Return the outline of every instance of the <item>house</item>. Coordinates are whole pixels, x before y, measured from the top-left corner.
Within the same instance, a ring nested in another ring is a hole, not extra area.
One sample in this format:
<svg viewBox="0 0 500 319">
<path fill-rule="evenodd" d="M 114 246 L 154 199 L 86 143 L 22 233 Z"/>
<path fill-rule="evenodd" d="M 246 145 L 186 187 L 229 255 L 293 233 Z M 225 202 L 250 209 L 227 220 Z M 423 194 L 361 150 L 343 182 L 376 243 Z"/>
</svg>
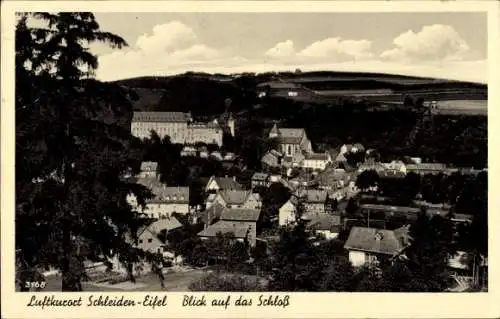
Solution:
<svg viewBox="0 0 500 319">
<path fill-rule="evenodd" d="M 349 253 L 349 259 L 352 265 L 357 267 L 372 263 L 385 257 L 392 259 L 404 254 L 404 250 L 410 245 L 409 227 L 405 226 L 394 230 L 379 229 L 375 228 L 359 227 L 355 226 L 351 230 L 344 247 Z"/>
<path fill-rule="evenodd" d="M 325 239 L 329 240 L 337 238 L 340 232 L 341 228 L 341 219 L 339 215 L 334 215 L 324 214 L 326 215 L 313 216 L 309 221 L 307 227 L 312 230 L 317 234 L 320 234 L 325 237 Z"/>
<path fill-rule="evenodd" d="M 197 235 L 203 239 L 216 237 L 218 233 L 224 234 L 227 233 L 233 233 L 236 239 L 243 242 L 246 239 L 251 246 L 255 246 L 257 234 L 257 222 L 260 217 L 260 209 L 230 209 L 226 208 L 222 213 L 220 220 L 209 226 L 199 233 Z"/>
<path fill-rule="evenodd" d="M 171 216 L 172 217 L 163 218 L 155 221 L 149 225 L 141 228 L 137 234 L 138 238 L 138 242 L 137 247 L 146 251 L 154 253 L 162 253 L 166 252 L 166 246 L 165 238 L 160 234 L 164 231 L 164 235 L 171 231 L 182 227 L 182 225 L 175 217 Z"/>
<path fill-rule="evenodd" d="M 201 212 L 196 213 L 195 217 L 194 218 L 193 223 L 201 223 L 205 225 L 206 226 L 210 225 L 219 220 L 225 208 L 225 207 L 220 204 L 221 203 L 216 202 L 216 203 L 208 208 Z"/>
<path fill-rule="evenodd" d="M 257 96 L 260 98 L 269 97 L 292 98 L 310 98 L 315 93 L 310 90 L 298 84 L 290 82 L 280 81 L 271 81 L 267 82 L 261 83 L 257 85 Z"/>
<path fill-rule="evenodd" d="M 294 222 L 296 218 L 297 206 L 300 197 L 303 199 L 304 212 L 302 218 L 307 219 L 313 218 L 315 216 L 326 215 L 328 212 L 327 206 L 329 197 L 327 192 L 322 190 L 308 189 L 310 190 L 300 190 L 295 192 L 287 202 L 285 202 L 279 210 L 279 225 L 282 226 Z"/>
<path fill-rule="evenodd" d="M 381 163 L 368 161 L 361 164 L 357 169 L 358 173 L 362 173 L 364 171 L 374 170 L 375 171 L 379 174 L 383 174 L 386 170 L 386 166 Z"/>
<path fill-rule="evenodd" d="M 157 180 L 152 178 L 143 178 L 136 181 L 140 184 L 149 188 L 154 195 L 154 197 L 146 200 L 146 204 L 145 208 L 139 207 L 137 200 L 134 195 L 130 194 L 127 198 L 130 205 L 136 210 L 145 214 L 151 218 L 156 218 L 169 217 L 172 213 L 187 214 L 190 212 L 189 203 L 189 187 L 173 186 L 175 187 L 168 187 Z"/>
<path fill-rule="evenodd" d="M 312 187 L 316 185 L 316 183 L 312 175 L 306 172 L 301 170 L 298 175 L 288 179 L 288 187 L 290 187 L 296 189 L 302 187 Z"/>
<path fill-rule="evenodd" d="M 296 168 L 301 167 L 302 163 L 305 158 L 305 154 L 301 153 L 303 152 L 298 152 L 290 156 L 284 156 L 281 162 L 281 165 L 287 168 L 298 167 Z"/>
<path fill-rule="evenodd" d="M 223 159 L 223 158 L 222 154 L 218 151 L 213 151 L 215 152 L 210 153 L 210 157 L 218 161 L 222 161 Z"/>
<path fill-rule="evenodd" d="M 444 173 L 446 170 L 446 165 L 441 163 L 421 163 L 419 164 L 407 164 L 406 167 L 407 173 L 413 172 L 417 174 L 423 175 L 428 174 L 435 174 Z"/>
<path fill-rule="evenodd" d="M 345 144 L 341 146 L 340 150 L 340 154 L 353 153 L 364 151 L 365 149 L 363 145 L 359 143 L 354 143 L 356 144 Z"/>
<path fill-rule="evenodd" d="M 321 171 L 325 170 L 328 165 L 332 162 L 332 158 L 328 152 L 324 152 L 326 153 L 307 153 L 304 155 L 304 159 L 302 161 L 302 165 L 300 165 L 304 168 L 309 168 L 315 170 L 321 170 Z"/>
<path fill-rule="evenodd" d="M 281 162 L 283 155 L 277 151 L 276 150 L 272 150 L 266 153 L 265 153 L 261 160 L 261 161 L 263 168 L 269 169 L 274 168 L 280 167 L 282 163 Z"/>
<path fill-rule="evenodd" d="M 227 208 L 237 208 L 256 209 L 260 209 L 262 206 L 262 201 L 258 193 L 254 193 L 250 190 L 222 190 L 215 194 L 210 194 L 207 200 L 206 206 L 209 207 L 216 203 L 218 203 Z"/>
<path fill-rule="evenodd" d="M 255 172 L 257 173 L 254 173 L 251 179 L 251 181 L 252 189 L 256 187 L 268 187 L 270 184 L 270 175 L 265 173 Z"/>
<path fill-rule="evenodd" d="M 156 162 L 147 161 L 141 163 L 140 172 L 138 176 L 140 178 L 157 178 L 158 163 Z"/>
<path fill-rule="evenodd" d="M 273 138 L 277 139 L 279 146 L 279 151 L 286 156 L 292 156 L 296 153 L 302 153 L 303 151 L 307 153 L 312 153 L 312 145 L 310 141 L 307 137 L 306 131 L 302 128 L 278 128 L 278 125 L 275 123 L 271 130 L 269 134 L 269 138 Z"/>
<path fill-rule="evenodd" d="M 351 177 L 344 169 L 334 168 L 329 168 L 319 174 L 314 178 L 318 185 L 318 188 L 328 190 L 340 189 L 346 186 Z"/>
<path fill-rule="evenodd" d="M 196 148 L 195 148 L 191 146 L 185 146 L 181 151 L 180 155 L 183 157 L 187 157 L 190 156 L 194 157 L 197 156 L 197 152 Z"/>
<path fill-rule="evenodd" d="M 405 174 L 407 173 L 406 166 L 403 161 L 398 160 L 394 160 L 389 163 L 382 163 L 382 164 L 386 169 L 386 171 L 396 174 Z"/>
<path fill-rule="evenodd" d="M 206 193 L 213 193 L 217 192 L 221 190 L 242 190 L 243 186 L 236 181 L 236 177 L 221 177 L 211 176 L 209 180 L 206 185 L 205 190 Z"/>
<path fill-rule="evenodd" d="M 346 153 L 344 153 L 340 152 L 335 158 L 335 162 L 338 163 L 345 163 L 347 162 L 347 158 L 345 156 Z"/>
</svg>

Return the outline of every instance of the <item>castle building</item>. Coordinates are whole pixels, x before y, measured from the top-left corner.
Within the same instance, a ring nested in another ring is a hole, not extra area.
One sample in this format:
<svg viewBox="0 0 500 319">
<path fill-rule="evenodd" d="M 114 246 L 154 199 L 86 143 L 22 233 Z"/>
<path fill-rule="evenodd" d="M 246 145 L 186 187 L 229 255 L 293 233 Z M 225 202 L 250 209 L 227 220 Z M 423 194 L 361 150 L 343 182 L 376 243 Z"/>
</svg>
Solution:
<svg viewBox="0 0 500 319">
<path fill-rule="evenodd" d="M 210 122 L 194 122 L 190 113 L 178 112 L 134 112 L 131 127 L 132 135 L 141 138 L 150 138 L 151 131 L 155 131 L 161 138 L 169 136 L 172 143 L 179 144 L 194 144 L 199 142 L 209 144 L 215 144 L 222 146 L 223 128 L 217 120 Z M 234 120 L 231 116 L 227 122 L 230 132 L 234 134 Z"/>
</svg>

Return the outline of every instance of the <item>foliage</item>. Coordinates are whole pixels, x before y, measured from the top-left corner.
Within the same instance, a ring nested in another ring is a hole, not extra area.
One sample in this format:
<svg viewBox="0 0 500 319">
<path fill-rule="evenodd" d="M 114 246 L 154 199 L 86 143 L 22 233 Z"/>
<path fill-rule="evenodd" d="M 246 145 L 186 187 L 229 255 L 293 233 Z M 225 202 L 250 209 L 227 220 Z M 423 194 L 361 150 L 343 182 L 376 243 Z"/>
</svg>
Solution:
<svg viewBox="0 0 500 319">
<path fill-rule="evenodd" d="M 99 26 L 90 12 L 73 13 L 35 13 L 30 16 L 39 19 L 43 27 L 30 29 L 27 25 L 27 15 L 20 19 L 16 28 L 16 82 L 16 193 L 17 197 L 16 222 L 16 246 L 25 262 L 24 266 L 30 268 L 40 264 L 53 265 L 61 270 L 63 279 L 62 291 L 81 290 L 80 280 L 84 274 L 82 260 L 87 259 L 100 259 L 118 255 L 120 259 L 128 264 L 134 255 L 131 242 L 126 240 L 128 234 L 135 240 L 137 230 L 143 222 L 139 215 L 128 205 L 126 198 L 129 193 L 134 193 L 141 204 L 152 194 L 145 188 L 122 177 L 129 171 L 131 164 L 137 162 L 135 151 L 129 152 L 132 140 L 129 130 L 131 116 L 133 93 L 115 85 L 94 80 L 90 77 L 97 66 L 97 57 L 89 53 L 86 46 L 95 42 L 103 42 L 114 47 L 126 46 L 125 40 L 110 33 L 99 31 Z"/>
<path fill-rule="evenodd" d="M 219 291 L 224 292 L 228 291 L 239 292 L 252 292 L 267 291 L 266 282 L 260 278 L 242 275 L 213 273 L 211 273 L 192 283 L 189 287 L 189 291 Z"/>
<path fill-rule="evenodd" d="M 410 234 L 412 241 L 406 252 L 408 259 L 408 266 L 412 273 L 414 278 L 425 285 L 425 291 L 443 291 L 450 283 L 450 275 L 448 271 L 448 260 L 456 252 L 453 246 L 453 228 L 450 219 L 439 216 L 428 217 L 424 209 L 419 216 L 416 222 L 412 225 Z"/>
<path fill-rule="evenodd" d="M 366 170 L 362 172 L 358 175 L 358 176 L 355 183 L 356 187 L 363 191 L 366 191 L 374 187 L 377 187 L 380 179 L 378 173 L 374 170 Z"/>
</svg>

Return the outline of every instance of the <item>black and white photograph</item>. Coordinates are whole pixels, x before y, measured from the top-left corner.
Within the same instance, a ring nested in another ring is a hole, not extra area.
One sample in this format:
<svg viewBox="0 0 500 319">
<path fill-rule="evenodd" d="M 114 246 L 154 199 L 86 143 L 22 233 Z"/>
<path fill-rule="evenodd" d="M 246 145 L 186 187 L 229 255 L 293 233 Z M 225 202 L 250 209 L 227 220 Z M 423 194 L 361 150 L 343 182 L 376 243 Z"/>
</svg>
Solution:
<svg viewBox="0 0 500 319">
<path fill-rule="evenodd" d="M 16 292 L 194 292 L 275 292 L 396 292 L 457 293 L 488 292 L 488 15 L 485 11 L 385 12 L 286 12 L 235 12 L 121 12 L 118 4 L 115 11 L 31 11 L 15 12 L 15 167 L 15 185 L 11 186 L 15 196 L 15 284 Z"/>
</svg>

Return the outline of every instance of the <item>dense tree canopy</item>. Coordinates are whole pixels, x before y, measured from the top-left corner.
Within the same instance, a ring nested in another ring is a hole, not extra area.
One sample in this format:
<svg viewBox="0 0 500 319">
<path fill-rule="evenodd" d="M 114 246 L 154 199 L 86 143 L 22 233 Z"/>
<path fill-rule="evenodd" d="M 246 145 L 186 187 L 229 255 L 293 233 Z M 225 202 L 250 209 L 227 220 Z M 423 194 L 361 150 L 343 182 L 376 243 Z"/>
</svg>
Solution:
<svg viewBox="0 0 500 319">
<path fill-rule="evenodd" d="M 78 13 L 39 13 L 20 17 L 16 30 L 16 191 L 17 199 L 16 222 L 16 247 L 22 257 L 25 269 L 20 269 L 21 273 L 38 265 L 51 265 L 60 269 L 63 277 L 62 291 L 81 289 L 82 261 L 118 255 L 121 260 L 132 259 L 132 242 L 126 240 L 127 236 L 135 237 L 135 231 L 142 223 L 140 215 L 131 209 L 125 197 L 131 192 L 136 194 L 140 204 L 144 204 L 144 199 L 151 195 L 148 189 L 122 178 L 136 161 L 137 152 L 131 148 L 129 126 L 132 113 L 131 100 L 134 94 L 120 87 L 92 79 L 92 73 L 97 67 L 97 57 L 88 52 L 87 45 L 94 42 L 102 42 L 118 48 L 127 45 L 123 39 L 110 33 L 102 32 L 91 13 L 82 12 Z M 45 26 L 38 28 L 28 28 L 27 19 L 37 18 Z"/>
</svg>

